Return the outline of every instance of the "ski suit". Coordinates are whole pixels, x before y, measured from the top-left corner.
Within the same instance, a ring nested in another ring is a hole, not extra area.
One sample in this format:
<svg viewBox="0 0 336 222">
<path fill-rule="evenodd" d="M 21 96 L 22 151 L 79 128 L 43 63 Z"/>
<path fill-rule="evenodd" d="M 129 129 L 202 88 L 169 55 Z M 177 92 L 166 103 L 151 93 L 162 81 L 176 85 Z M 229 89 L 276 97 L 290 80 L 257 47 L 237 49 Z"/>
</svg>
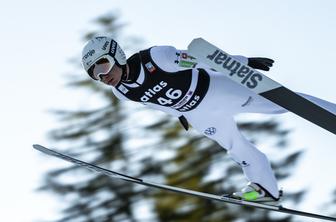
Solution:
<svg viewBox="0 0 336 222">
<path fill-rule="evenodd" d="M 195 129 L 209 138 L 216 141 L 225 149 L 232 159 L 240 165 L 248 181 L 259 184 L 275 198 L 280 197 L 276 179 L 266 156 L 260 151 L 240 133 L 234 120 L 235 115 L 241 113 L 254 113 L 277 114 L 288 112 L 287 110 L 234 82 L 222 74 L 203 64 L 197 63 L 197 59 L 192 57 L 185 50 L 178 50 L 171 46 L 156 46 L 133 55 L 127 60 L 133 80 L 126 82 L 121 82 L 113 88 L 113 92 L 119 99 L 140 102 L 151 108 L 157 109 L 177 117 L 183 116 Z M 300 95 L 336 114 L 336 105 L 314 97 L 300 93 Z M 249 60 L 243 56 L 233 56 L 245 65 Z"/>
</svg>

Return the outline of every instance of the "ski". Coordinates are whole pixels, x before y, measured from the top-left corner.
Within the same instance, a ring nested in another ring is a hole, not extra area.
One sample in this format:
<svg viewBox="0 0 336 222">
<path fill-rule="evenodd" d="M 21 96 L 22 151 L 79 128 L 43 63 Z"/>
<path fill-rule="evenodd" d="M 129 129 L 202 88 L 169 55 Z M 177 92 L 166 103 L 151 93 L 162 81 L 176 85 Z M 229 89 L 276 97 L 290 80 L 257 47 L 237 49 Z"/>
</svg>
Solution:
<svg viewBox="0 0 336 222">
<path fill-rule="evenodd" d="M 193 56 L 197 58 L 197 60 L 208 65 L 212 68 L 224 74 L 232 80 L 271 101 L 317 125 L 335 134 L 336 134 L 336 115 L 330 112 L 310 101 L 306 99 L 275 81 L 245 64 L 243 64 L 221 49 L 201 38 L 196 38 L 188 45 L 188 52 Z"/>
<path fill-rule="evenodd" d="M 313 218 L 315 218 L 332 221 L 336 221 L 336 218 L 307 212 L 299 211 L 282 207 L 281 205 L 277 206 L 259 203 L 252 202 L 231 198 L 227 196 L 222 196 L 181 188 L 152 182 L 113 171 L 82 161 L 61 153 L 47 148 L 38 144 L 34 144 L 33 148 L 48 155 L 50 155 L 64 160 L 98 173 L 104 174 L 104 175 L 130 182 L 143 185 L 148 187 L 152 187 L 165 190 L 171 191 L 176 193 L 180 193 L 194 196 L 206 199 L 224 202 L 232 204 L 251 207 L 258 208 L 266 210 L 275 211 L 288 214 L 294 215 L 298 215 Z"/>
</svg>

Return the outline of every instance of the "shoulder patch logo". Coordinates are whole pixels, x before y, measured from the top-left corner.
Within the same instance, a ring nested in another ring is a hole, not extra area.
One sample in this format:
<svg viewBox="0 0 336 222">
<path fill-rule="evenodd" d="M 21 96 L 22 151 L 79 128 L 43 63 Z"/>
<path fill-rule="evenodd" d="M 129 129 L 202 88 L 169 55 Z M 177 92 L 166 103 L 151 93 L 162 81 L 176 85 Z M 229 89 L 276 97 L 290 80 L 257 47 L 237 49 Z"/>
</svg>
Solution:
<svg viewBox="0 0 336 222">
<path fill-rule="evenodd" d="M 151 62 L 149 62 L 145 64 L 145 66 L 150 73 L 154 73 L 152 72 L 156 71 L 156 69 Z"/>
</svg>

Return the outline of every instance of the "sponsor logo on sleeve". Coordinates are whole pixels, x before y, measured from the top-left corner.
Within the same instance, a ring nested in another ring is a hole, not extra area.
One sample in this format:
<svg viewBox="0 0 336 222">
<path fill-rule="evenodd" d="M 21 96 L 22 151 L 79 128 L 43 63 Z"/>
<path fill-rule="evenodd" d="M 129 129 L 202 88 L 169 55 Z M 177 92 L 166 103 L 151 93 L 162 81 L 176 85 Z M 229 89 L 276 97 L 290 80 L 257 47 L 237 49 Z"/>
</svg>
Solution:
<svg viewBox="0 0 336 222">
<path fill-rule="evenodd" d="M 180 67 L 189 68 L 194 68 L 197 64 L 196 58 L 189 55 L 185 52 L 177 52 L 176 55 L 177 56 L 175 61 L 173 62 L 177 63 Z"/>
<path fill-rule="evenodd" d="M 208 136 L 211 136 L 215 134 L 217 130 L 216 129 L 215 127 L 210 127 L 206 129 L 205 128 L 204 134 Z"/>
</svg>

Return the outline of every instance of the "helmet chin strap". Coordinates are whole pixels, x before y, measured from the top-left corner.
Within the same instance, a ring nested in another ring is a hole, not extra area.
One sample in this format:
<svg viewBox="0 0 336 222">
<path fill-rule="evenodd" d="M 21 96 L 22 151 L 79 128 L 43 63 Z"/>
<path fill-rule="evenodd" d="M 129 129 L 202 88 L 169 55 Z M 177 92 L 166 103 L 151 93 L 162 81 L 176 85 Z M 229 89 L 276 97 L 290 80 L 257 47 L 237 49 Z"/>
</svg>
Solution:
<svg viewBox="0 0 336 222">
<path fill-rule="evenodd" d="M 127 73 L 127 69 L 126 65 L 122 65 L 121 68 L 122 68 L 122 72 L 121 81 L 126 82 L 127 82 L 128 79 L 126 78 L 128 78 Z"/>
</svg>

